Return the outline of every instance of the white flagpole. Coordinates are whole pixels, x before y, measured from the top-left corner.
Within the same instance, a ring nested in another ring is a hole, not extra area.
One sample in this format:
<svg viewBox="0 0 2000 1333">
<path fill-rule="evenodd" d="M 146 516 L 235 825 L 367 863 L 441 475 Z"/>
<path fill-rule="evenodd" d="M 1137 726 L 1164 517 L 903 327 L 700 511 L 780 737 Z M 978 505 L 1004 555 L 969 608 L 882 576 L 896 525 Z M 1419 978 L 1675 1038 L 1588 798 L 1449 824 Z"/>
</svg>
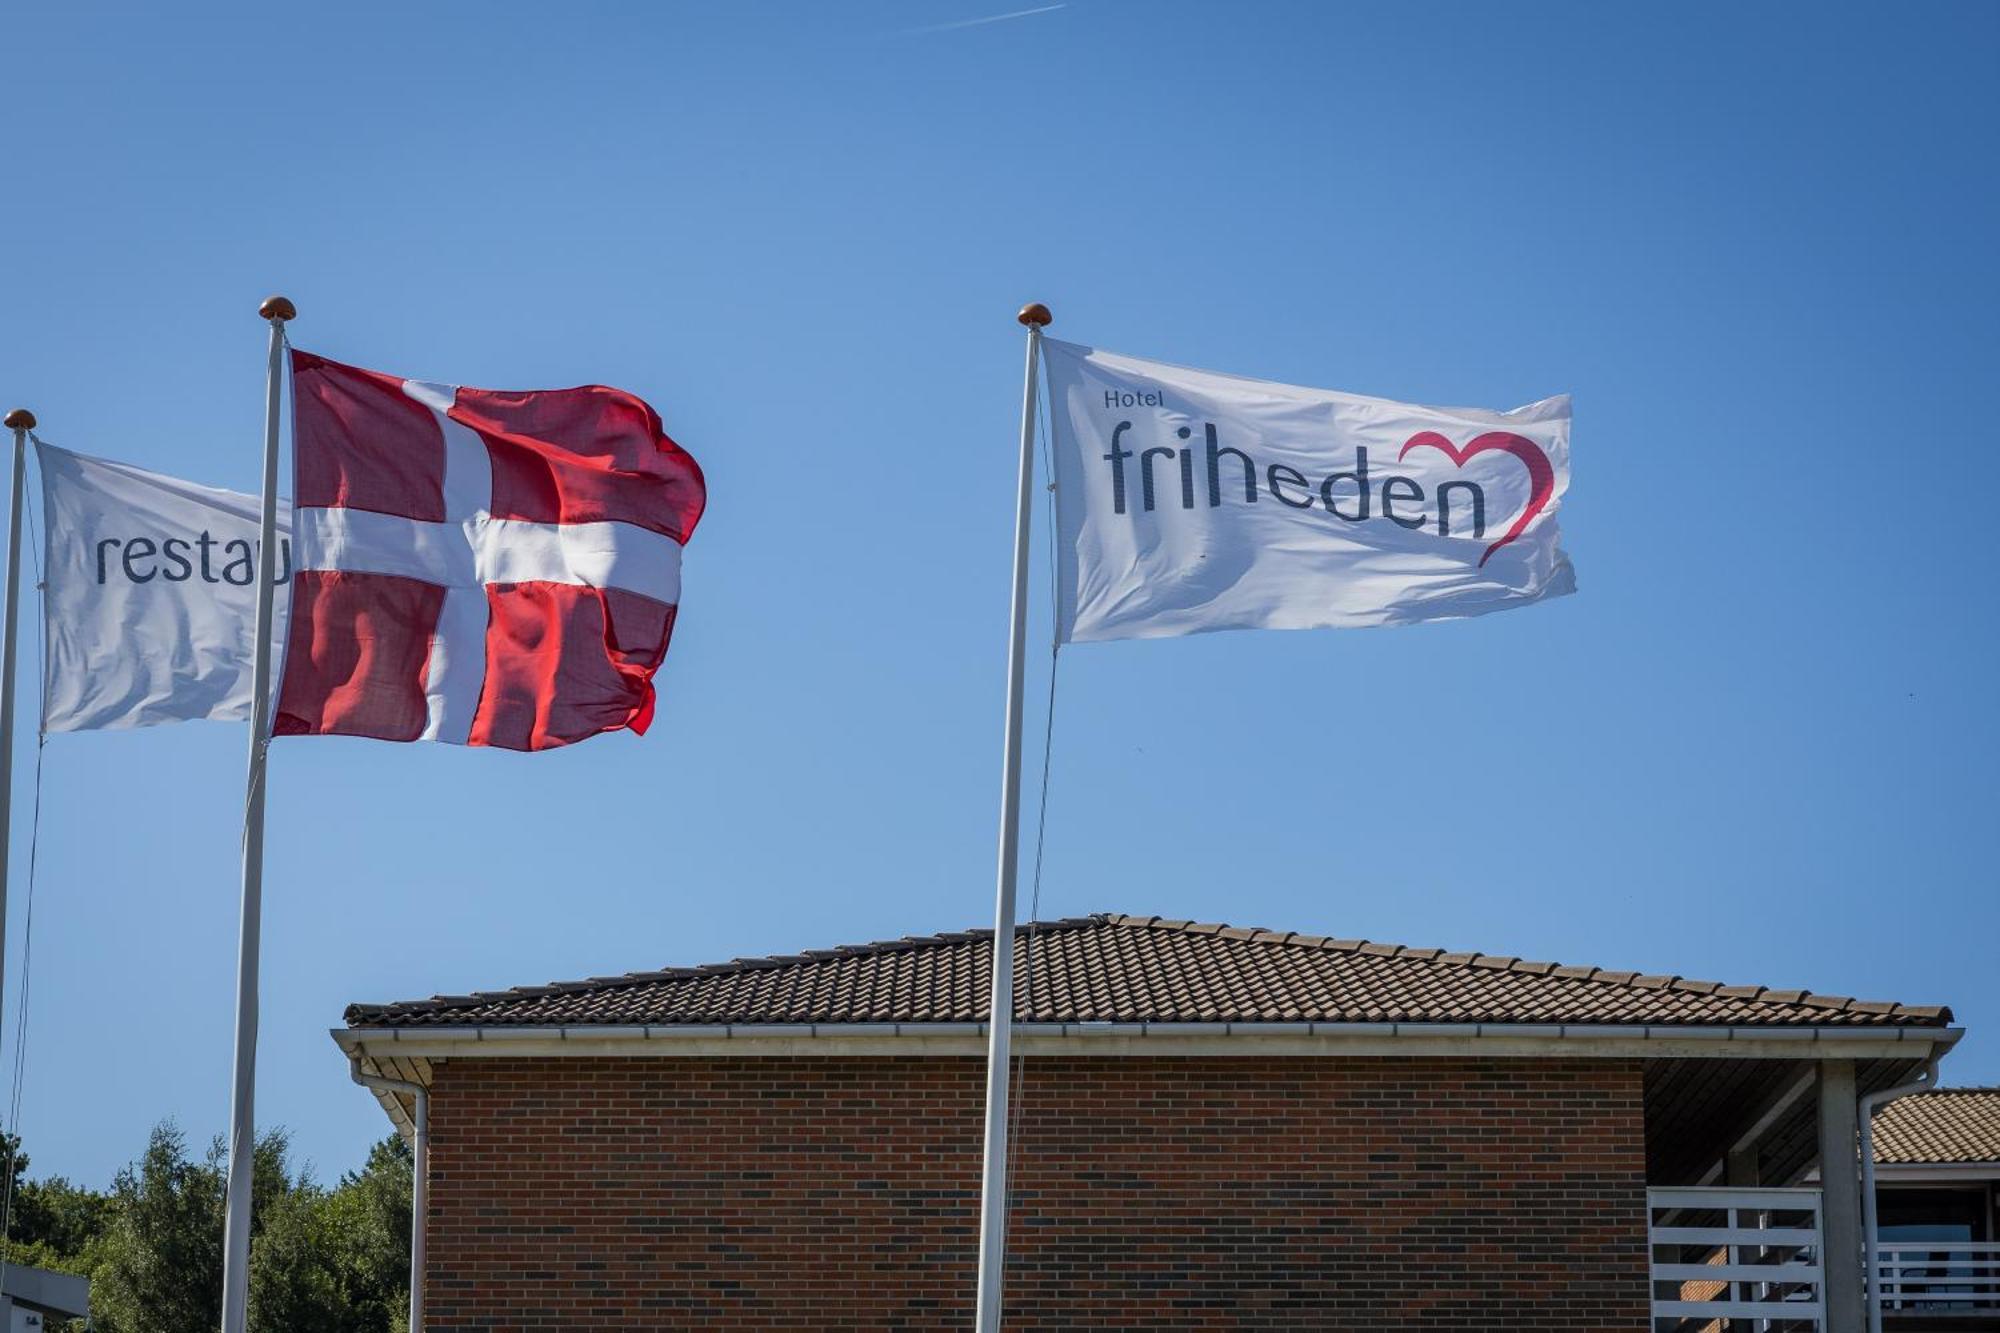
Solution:
<svg viewBox="0 0 2000 1333">
<path fill-rule="evenodd" d="M 976 1333 L 999 1333 L 1002 1321 L 1007 1213 L 1009 1063 L 1013 1006 L 1013 941 L 1015 927 L 1025 647 L 1038 359 L 1042 329 L 1053 320 L 1047 307 L 1036 302 L 1021 309 L 1017 320 L 1028 328 L 1016 515 L 996 905 L 989 1028 L 985 1135 L 982 1174 L 981 1237 L 977 1286 Z"/>
<path fill-rule="evenodd" d="M 226 1203 L 221 1333 L 246 1333 L 255 1137 L 254 1120 L 254 1083 L 257 1030 L 266 757 L 270 726 L 270 683 L 273 635 L 279 428 L 283 376 L 284 325 L 297 314 L 292 302 L 280 295 L 266 299 L 258 309 L 270 327 L 253 680 L 253 693 L 243 837 L 243 863 L 232 1109 Z"/>
<path fill-rule="evenodd" d="M 4 1008 L 4 967 L 11 826 L 12 766 L 15 717 L 15 690 L 17 655 L 17 631 L 20 573 L 20 538 L 23 516 L 23 496 L 27 435 L 38 424 L 33 412 L 18 407 L 5 415 L 4 426 L 13 432 L 6 588 L 4 598 L 4 631 L 0 631 L 0 1008 Z"/>
</svg>

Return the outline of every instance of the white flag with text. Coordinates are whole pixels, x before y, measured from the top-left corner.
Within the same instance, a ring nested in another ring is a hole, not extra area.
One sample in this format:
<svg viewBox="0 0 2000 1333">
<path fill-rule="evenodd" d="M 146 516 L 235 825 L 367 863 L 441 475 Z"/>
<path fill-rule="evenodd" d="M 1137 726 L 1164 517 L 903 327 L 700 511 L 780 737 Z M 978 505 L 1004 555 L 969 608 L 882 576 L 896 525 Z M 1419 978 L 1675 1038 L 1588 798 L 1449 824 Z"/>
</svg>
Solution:
<svg viewBox="0 0 2000 1333">
<path fill-rule="evenodd" d="M 1576 583 L 1555 522 L 1569 478 L 1570 400 L 1565 394 L 1509 411 L 1425 407 L 1184 368 L 1044 339 L 1051 408 L 1057 509 L 1059 638 L 1064 642 L 1171 636 L 1222 629 L 1358 627 L 1415 623 L 1483 614 L 1573 592 Z"/>
<path fill-rule="evenodd" d="M 53 732 L 135 727 L 191 719 L 247 720 L 250 714 L 259 514 L 257 497 L 188 483 L 120 463 L 83 456 L 37 441 L 46 523 L 45 549 L 43 730 Z M 289 598 L 289 506 L 281 506 L 275 641 L 281 643 Z"/>
</svg>

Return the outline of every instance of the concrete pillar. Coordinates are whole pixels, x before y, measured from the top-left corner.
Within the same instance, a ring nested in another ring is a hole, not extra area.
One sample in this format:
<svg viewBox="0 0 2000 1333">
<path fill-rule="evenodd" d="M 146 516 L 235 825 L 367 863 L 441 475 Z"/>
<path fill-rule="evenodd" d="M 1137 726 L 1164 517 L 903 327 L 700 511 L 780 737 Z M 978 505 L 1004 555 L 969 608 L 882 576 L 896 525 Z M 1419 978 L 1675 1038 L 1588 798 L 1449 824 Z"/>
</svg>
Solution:
<svg viewBox="0 0 2000 1333">
<path fill-rule="evenodd" d="M 1726 1154 L 1724 1183 L 1731 1188 L 1755 1188 L 1759 1183 L 1759 1164 L 1757 1148 L 1753 1145 L 1730 1149 Z M 1732 1285 L 1730 1293 L 1735 1300 L 1756 1300 L 1754 1283 L 1737 1283 Z M 1744 1262 L 1742 1247 L 1731 1245 L 1727 1252 L 1728 1262 L 1733 1265 Z M 1734 1321 L 1728 1321 L 1723 1327 L 1735 1327 Z"/>
<path fill-rule="evenodd" d="M 1864 1333 L 1864 1271 L 1862 1261 L 1862 1215 L 1859 1177 L 1856 1075 L 1853 1060 L 1822 1060 L 1819 1064 L 1818 1093 L 1818 1143 L 1822 1192 L 1823 1255 L 1828 1333 Z"/>
</svg>

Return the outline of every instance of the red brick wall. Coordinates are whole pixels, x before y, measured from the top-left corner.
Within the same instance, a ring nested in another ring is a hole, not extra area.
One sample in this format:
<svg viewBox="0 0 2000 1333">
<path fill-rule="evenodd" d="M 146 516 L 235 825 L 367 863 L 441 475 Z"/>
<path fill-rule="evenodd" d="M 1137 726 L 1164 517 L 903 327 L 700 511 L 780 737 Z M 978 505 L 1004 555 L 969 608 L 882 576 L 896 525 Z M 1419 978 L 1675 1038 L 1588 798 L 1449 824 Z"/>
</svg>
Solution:
<svg viewBox="0 0 2000 1333">
<path fill-rule="evenodd" d="M 1647 1317 L 1641 1073 L 1637 1063 L 1350 1059 L 1045 1059 L 1029 1061 L 1014 1168 L 1017 1202 L 1010 1233 L 1008 1328 L 1477 1329 L 1645 1330 Z M 975 1266 L 983 1063 L 973 1059 L 771 1059 L 458 1060 L 437 1066 L 433 1116 L 428 1322 L 437 1330 L 970 1328 Z"/>
</svg>

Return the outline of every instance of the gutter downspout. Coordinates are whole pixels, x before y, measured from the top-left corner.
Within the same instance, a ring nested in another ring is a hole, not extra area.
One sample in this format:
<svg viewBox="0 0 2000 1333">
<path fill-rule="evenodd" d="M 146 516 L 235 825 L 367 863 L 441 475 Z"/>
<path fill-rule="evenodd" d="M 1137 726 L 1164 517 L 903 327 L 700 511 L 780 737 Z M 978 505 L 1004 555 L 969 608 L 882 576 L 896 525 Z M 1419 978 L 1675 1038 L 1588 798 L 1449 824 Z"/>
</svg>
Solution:
<svg viewBox="0 0 2000 1333">
<path fill-rule="evenodd" d="M 408 1323 L 409 1333 L 423 1333 L 424 1297 L 424 1276 L 426 1269 L 426 1219 L 428 1199 L 429 1096 L 426 1088 L 417 1083 L 363 1074 L 360 1051 L 350 1053 L 350 1076 L 354 1082 L 373 1091 L 411 1094 L 414 1104 L 414 1133 L 409 1316 Z"/>
<path fill-rule="evenodd" d="M 1866 1095 L 1859 1100 L 1858 1115 L 1863 1198 L 1864 1260 L 1867 1282 L 1867 1305 L 1868 1333 L 1882 1333 L 1882 1306 L 1876 1190 L 1876 1173 L 1872 1134 L 1872 1117 L 1880 1107 L 1891 1101 L 1916 1092 L 1934 1089 L 1938 1084 L 1940 1056 L 1933 1055 L 1916 1080 Z"/>
</svg>

